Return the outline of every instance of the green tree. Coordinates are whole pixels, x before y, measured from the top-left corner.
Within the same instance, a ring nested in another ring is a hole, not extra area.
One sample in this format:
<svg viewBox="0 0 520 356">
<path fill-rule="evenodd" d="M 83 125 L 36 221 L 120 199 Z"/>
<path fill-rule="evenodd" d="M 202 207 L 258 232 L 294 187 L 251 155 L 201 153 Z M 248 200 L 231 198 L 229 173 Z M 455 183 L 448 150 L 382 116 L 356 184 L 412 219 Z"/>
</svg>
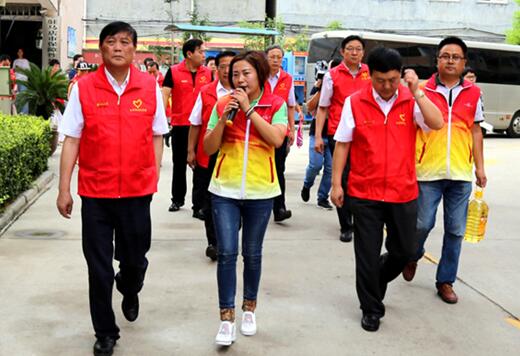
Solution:
<svg viewBox="0 0 520 356">
<path fill-rule="evenodd" d="M 284 48 L 285 49 L 289 51 L 306 51 L 308 50 L 309 40 L 308 32 L 308 28 L 307 26 L 297 34 L 293 39 L 289 39 L 284 42 L 286 42 Z"/>
<path fill-rule="evenodd" d="M 243 21 L 238 22 L 238 26 L 243 28 L 260 29 L 273 29 L 277 31 L 280 35 L 276 36 L 275 43 L 278 44 L 284 48 L 286 43 L 285 30 L 286 27 L 281 18 L 277 16 L 277 18 L 267 20 L 266 23 L 261 22 L 254 23 Z M 241 37 L 244 39 L 244 45 L 245 49 L 252 50 L 264 50 L 269 44 L 269 38 L 265 36 L 242 35 Z"/>
<path fill-rule="evenodd" d="M 515 11 L 513 18 L 512 28 L 510 30 L 506 31 L 506 42 L 512 44 L 520 45 L 520 11 Z M 516 0 L 517 4 L 520 5 L 520 0 Z"/>
<path fill-rule="evenodd" d="M 326 25 L 326 30 L 332 31 L 335 30 L 341 30 L 343 27 L 342 23 L 339 21 L 336 20 L 332 21 Z"/>
<path fill-rule="evenodd" d="M 188 12 L 188 16 L 190 17 L 190 24 L 195 25 L 206 26 L 211 24 L 207 15 L 202 16 L 199 11 L 198 6 L 198 1 L 194 0 L 194 8 L 192 12 Z M 184 42 L 192 38 L 196 38 L 200 39 L 205 42 L 209 42 L 212 38 L 204 32 L 183 32 L 183 40 Z"/>
</svg>

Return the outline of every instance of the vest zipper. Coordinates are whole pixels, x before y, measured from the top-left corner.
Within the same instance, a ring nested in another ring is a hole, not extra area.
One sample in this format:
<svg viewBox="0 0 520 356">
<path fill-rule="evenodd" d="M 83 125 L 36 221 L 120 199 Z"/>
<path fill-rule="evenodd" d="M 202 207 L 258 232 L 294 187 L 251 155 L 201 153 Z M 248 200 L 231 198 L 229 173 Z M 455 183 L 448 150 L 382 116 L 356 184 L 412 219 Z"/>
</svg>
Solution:
<svg viewBox="0 0 520 356">
<path fill-rule="evenodd" d="M 452 129 L 451 125 L 452 117 L 452 111 L 451 100 L 448 107 L 448 125 L 447 140 L 446 169 L 447 179 L 451 179 L 450 169 L 451 163 L 451 157 L 450 159 L 451 153 L 451 137 Z"/>
<path fill-rule="evenodd" d="M 121 95 L 118 94 L 118 100 L 117 102 L 119 114 L 119 180 L 119 193 L 118 198 L 121 198 L 122 174 L 122 130 L 121 125 L 122 127 L 121 118 L 121 110 L 120 103 Z"/>
<path fill-rule="evenodd" d="M 384 172 L 383 191 L 383 198 L 382 200 L 384 203 L 386 194 L 387 176 L 387 166 L 388 156 L 387 137 L 387 130 L 388 114 L 385 114 L 384 127 L 385 133 L 384 137 L 385 143 L 384 141 L 385 153 Z M 395 104 L 396 103 L 392 104 L 395 105 Z"/>
<path fill-rule="evenodd" d="M 246 127 L 246 131 L 244 149 L 244 155 L 243 164 L 242 177 L 241 190 L 240 195 L 241 199 L 245 199 L 246 179 L 247 170 L 248 156 L 248 151 L 250 135 L 250 130 L 251 120 L 247 118 Z"/>
</svg>

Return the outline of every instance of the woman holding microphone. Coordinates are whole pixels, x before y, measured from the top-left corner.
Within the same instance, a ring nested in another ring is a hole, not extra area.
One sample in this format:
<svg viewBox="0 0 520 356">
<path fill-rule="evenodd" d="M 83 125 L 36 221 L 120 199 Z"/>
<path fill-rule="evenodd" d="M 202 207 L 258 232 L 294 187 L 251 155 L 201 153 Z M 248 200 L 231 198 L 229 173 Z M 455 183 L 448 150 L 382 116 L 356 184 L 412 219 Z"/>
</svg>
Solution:
<svg viewBox="0 0 520 356">
<path fill-rule="evenodd" d="M 263 241 L 273 204 L 273 198 L 281 194 L 274 161 L 274 150 L 283 143 L 287 126 L 287 108 L 285 102 L 279 97 L 264 92 L 264 84 L 269 74 L 269 68 L 264 52 L 250 51 L 233 57 L 229 69 L 230 83 L 233 89 L 232 93 L 219 99 L 213 110 L 204 141 L 204 150 L 210 155 L 219 152 L 209 189 L 212 194 L 212 211 L 218 245 L 218 255 L 217 278 L 221 324 L 216 339 L 217 345 L 231 345 L 236 338 L 235 315 L 236 269 L 239 241 L 239 228 L 242 220 L 242 254 L 244 262 L 243 282 L 244 286 L 242 310 L 241 334 L 252 336 L 257 332 L 255 313 L 258 289 L 260 280 Z"/>
</svg>

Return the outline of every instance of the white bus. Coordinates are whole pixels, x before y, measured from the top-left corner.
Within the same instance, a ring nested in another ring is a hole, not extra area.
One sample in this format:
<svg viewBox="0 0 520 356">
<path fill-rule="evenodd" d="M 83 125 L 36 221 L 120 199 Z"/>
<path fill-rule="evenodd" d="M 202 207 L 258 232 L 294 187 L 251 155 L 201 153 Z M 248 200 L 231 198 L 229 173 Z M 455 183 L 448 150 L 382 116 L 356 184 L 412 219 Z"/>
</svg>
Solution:
<svg viewBox="0 0 520 356">
<path fill-rule="evenodd" d="M 490 124 L 495 132 L 504 132 L 511 137 L 520 137 L 520 46 L 483 42 L 465 41 L 468 47 L 467 64 L 475 70 L 477 75 L 477 85 L 482 89 L 486 122 Z M 366 43 L 365 56 L 373 47 L 380 46 L 394 48 L 401 54 L 403 61 L 403 66 L 414 69 L 422 80 L 427 79 L 436 71 L 436 48 L 441 38 L 426 37 L 369 32 L 341 31 L 328 31 L 312 35 L 308 50 L 307 87 L 311 88 L 314 81 L 313 74 L 316 61 L 321 60 L 341 59 L 340 48 L 342 39 L 350 35 L 356 34 L 363 38 Z"/>
</svg>

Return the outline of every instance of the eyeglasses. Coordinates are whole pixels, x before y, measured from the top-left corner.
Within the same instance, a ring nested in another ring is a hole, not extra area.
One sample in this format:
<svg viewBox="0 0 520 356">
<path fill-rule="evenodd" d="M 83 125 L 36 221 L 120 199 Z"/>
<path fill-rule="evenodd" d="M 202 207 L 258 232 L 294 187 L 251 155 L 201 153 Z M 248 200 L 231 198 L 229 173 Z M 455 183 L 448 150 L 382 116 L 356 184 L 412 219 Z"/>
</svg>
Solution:
<svg viewBox="0 0 520 356">
<path fill-rule="evenodd" d="M 447 62 L 451 60 L 456 63 L 460 62 L 461 60 L 465 59 L 465 57 L 455 54 L 456 55 L 451 55 L 446 53 L 439 56 L 437 57 L 441 60 L 445 62 Z"/>
<path fill-rule="evenodd" d="M 363 50 L 363 48 L 361 47 L 347 47 L 346 46 L 345 51 L 352 52 L 362 52 Z"/>
</svg>

